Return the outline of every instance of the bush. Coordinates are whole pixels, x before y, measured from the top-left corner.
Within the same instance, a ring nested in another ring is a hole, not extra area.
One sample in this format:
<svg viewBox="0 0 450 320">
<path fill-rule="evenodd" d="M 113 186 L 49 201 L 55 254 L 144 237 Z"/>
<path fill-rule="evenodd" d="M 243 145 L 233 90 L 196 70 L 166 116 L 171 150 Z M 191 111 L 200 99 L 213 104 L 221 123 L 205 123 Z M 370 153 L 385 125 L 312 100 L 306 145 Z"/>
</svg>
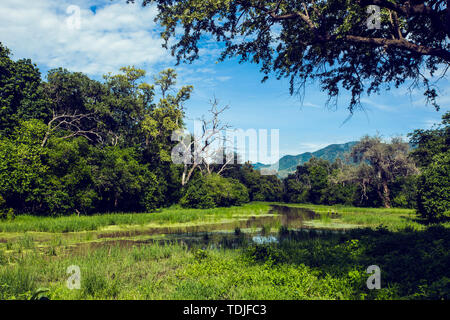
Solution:
<svg viewBox="0 0 450 320">
<path fill-rule="evenodd" d="M 342 204 L 351 206 L 353 203 L 356 196 L 356 192 L 357 186 L 350 184 L 345 185 L 339 184 L 329 184 L 324 193 L 321 199 L 321 203 L 324 204 L 331 205 Z"/>
<path fill-rule="evenodd" d="M 15 214 L 13 209 L 11 208 L 7 208 L 6 206 L 6 202 L 2 196 L 0 194 L 0 220 L 8 220 L 10 221 L 15 219 Z"/>
<path fill-rule="evenodd" d="M 288 258 L 285 252 L 276 246 L 272 245 L 253 245 L 245 249 L 244 254 L 251 262 L 258 263 L 269 263 L 274 265 L 287 262 Z"/>
<path fill-rule="evenodd" d="M 394 207 L 407 208 L 417 208 L 417 178 L 416 174 L 405 178 L 397 179 L 396 183 L 391 187 L 393 197 L 392 204 Z"/>
<path fill-rule="evenodd" d="M 203 179 L 199 179 L 189 185 L 185 192 L 180 201 L 180 205 L 185 208 L 207 209 L 215 207 L 215 204 L 210 194 L 206 184 Z"/>
<path fill-rule="evenodd" d="M 203 209 L 217 207 L 227 207 L 235 205 L 240 205 L 249 201 L 248 189 L 238 181 L 234 179 L 227 179 L 215 174 L 212 174 L 195 181 L 189 185 L 180 201 L 180 206 L 187 208 L 198 208 Z"/>
<path fill-rule="evenodd" d="M 141 201 L 142 206 L 148 211 L 153 211 L 157 209 L 161 205 L 162 205 L 161 201 L 163 197 L 161 193 L 161 188 L 157 179 L 156 175 L 151 172 L 148 172 L 146 178 L 146 184 L 145 191 L 143 197 Z"/>
<path fill-rule="evenodd" d="M 418 213 L 425 219 L 429 221 L 434 221 L 441 220 L 448 217 L 448 212 L 450 209 L 450 153 L 448 153 L 438 155 L 434 157 L 434 161 L 423 171 L 418 180 L 418 194 L 417 205 Z"/>
</svg>

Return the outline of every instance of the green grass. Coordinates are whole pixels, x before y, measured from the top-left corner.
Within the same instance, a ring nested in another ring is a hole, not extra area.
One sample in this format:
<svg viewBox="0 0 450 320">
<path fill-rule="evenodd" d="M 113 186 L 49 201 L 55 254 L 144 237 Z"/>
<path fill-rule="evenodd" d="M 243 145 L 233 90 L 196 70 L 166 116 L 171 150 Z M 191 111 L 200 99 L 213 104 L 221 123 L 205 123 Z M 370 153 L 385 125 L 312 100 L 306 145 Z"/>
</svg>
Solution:
<svg viewBox="0 0 450 320">
<path fill-rule="evenodd" d="M 450 298 L 449 253 L 450 242 L 449 225 L 428 227 L 418 224 L 412 210 L 359 208 L 339 206 L 334 207 L 294 204 L 288 206 L 309 208 L 320 214 L 320 219 L 306 222 L 311 226 L 325 229 L 320 232 L 303 232 L 284 229 L 278 221 L 264 223 L 258 230 L 266 234 L 280 230 L 283 236 L 279 244 L 257 246 L 246 243 L 239 249 L 213 249 L 189 248 L 185 245 L 148 243 L 140 246 L 137 240 L 164 239 L 165 235 L 126 234 L 117 238 L 100 238 L 104 233 L 128 230 L 144 230 L 158 226 L 207 226 L 213 222 L 233 221 L 266 214 L 270 208 L 269 203 L 252 203 L 241 207 L 223 208 L 208 210 L 187 210 L 179 208 L 169 208 L 154 213 L 97 215 L 89 217 L 67 217 L 47 218 L 20 216 L 14 221 L 0 222 L 0 299 L 30 299 L 39 288 L 48 288 L 47 296 L 52 299 L 427 299 Z M 382 272 L 382 290 L 368 290 L 365 284 L 368 276 L 365 271 L 368 265 L 380 265 Z M 81 290 L 68 290 L 66 268 L 72 265 L 79 266 L 82 273 Z M 243 236 L 244 228 L 230 227 L 230 235 Z M 335 228 L 352 229 L 343 234 L 325 230 Z M 331 210 L 340 214 L 340 219 L 331 219 L 327 214 Z"/>
<path fill-rule="evenodd" d="M 156 244 L 128 249 L 115 246 L 84 252 L 68 257 L 50 257 L 31 254 L 18 258 L 17 262 L 0 270 L 0 299 L 29 299 L 38 288 L 49 288 L 48 297 L 52 299 L 208 299 L 352 299 L 361 297 L 350 285 L 353 280 L 347 276 L 342 277 L 322 276 L 320 272 L 304 265 L 260 263 L 253 261 L 240 251 L 234 250 L 207 250 L 203 255 L 179 245 L 161 246 Z M 65 272 L 69 265 L 78 265 L 81 270 L 81 290 L 69 290 L 65 284 L 68 276 Z"/>
<path fill-rule="evenodd" d="M 397 230 L 407 228 L 411 228 L 419 230 L 423 230 L 425 228 L 423 224 L 418 221 L 414 209 L 410 209 L 392 208 L 388 209 L 384 208 L 363 208 L 348 206 L 336 205 L 338 206 L 330 206 L 306 204 L 285 204 L 288 206 L 305 208 L 310 209 L 321 215 L 321 219 L 308 222 L 307 225 L 318 227 L 333 227 L 346 229 L 353 227 L 369 227 L 374 228 L 382 225 L 391 230 Z M 337 219 L 332 219 L 326 216 L 332 212 L 337 213 L 340 217 Z"/>
<path fill-rule="evenodd" d="M 422 231 L 405 230 L 400 232 L 390 232 L 385 229 L 374 230 L 368 229 L 355 230 L 344 235 L 325 233 L 318 237 L 315 233 L 291 232 L 278 244 L 268 245 L 252 245 L 238 249 L 207 249 L 191 248 L 178 244 L 150 244 L 127 247 L 116 245 L 107 245 L 96 248 L 84 247 L 78 250 L 68 252 L 56 246 L 56 254 L 39 252 L 35 250 L 0 254 L 0 299 L 28 299 L 40 288 L 48 288 L 47 296 L 51 299 L 209 299 L 354 299 L 450 299 L 450 277 L 448 279 L 450 234 L 448 229 L 432 227 Z M 368 266 L 374 264 L 379 265 L 382 271 L 382 290 L 370 290 L 365 286 L 368 275 L 365 271 Z M 66 271 L 70 265 L 79 266 L 81 271 L 81 290 L 69 290 L 65 284 L 69 276 Z"/>
<path fill-rule="evenodd" d="M 199 209 L 182 209 L 178 207 L 166 208 L 154 213 L 127 213 L 101 214 L 89 216 L 40 217 L 25 215 L 18 216 L 14 221 L 0 221 L 0 232 L 24 232 L 31 231 L 38 232 L 61 233 L 87 231 L 97 230 L 109 226 L 143 226 L 147 224 L 166 225 L 194 223 L 197 224 L 237 218 L 259 215 L 268 212 L 270 205 L 263 203 L 251 203 L 241 207 L 219 208 L 203 210 Z"/>
</svg>

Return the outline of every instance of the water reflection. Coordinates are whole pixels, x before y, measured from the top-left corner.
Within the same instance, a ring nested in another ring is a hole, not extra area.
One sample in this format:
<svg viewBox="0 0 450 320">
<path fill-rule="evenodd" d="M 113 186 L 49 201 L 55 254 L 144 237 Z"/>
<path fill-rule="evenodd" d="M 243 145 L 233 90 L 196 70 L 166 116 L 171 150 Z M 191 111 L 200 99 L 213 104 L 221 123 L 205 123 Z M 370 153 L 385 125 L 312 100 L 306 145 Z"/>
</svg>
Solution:
<svg viewBox="0 0 450 320">
<path fill-rule="evenodd" d="M 276 237 L 272 236 L 258 236 L 260 235 L 252 237 L 252 241 L 257 244 L 265 244 L 274 243 L 278 243 L 278 239 Z"/>
<path fill-rule="evenodd" d="M 317 219 L 321 219 L 321 215 L 309 209 L 292 207 L 279 205 L 272 205 L 268 215 L 252 217 L 246 220 L 231 222 L 233 223 L 220 223 L 198 226 L 187 227 L 183 229 L 175 228 L 162 228 L 136 232 L 120 232 L 101 236 L 105 238 L 132 237 L 136 235 L 149 235 L 148 240 L 117 240 L 109 241 L 110 244 L 118 244 L 126 246 L 147 244 L 156 242 L 160 244 L 171 243 L 176 243 L 185 245 L 189 247 L 212 248 L 237 248 L 251 244 L 256 244 L 260 245 L 273 243 L 277 243 L 284 239 L 300 240 L 306 237 L 309 238 L 320 236 L 325 233 L 341 233 L 346 231 L 318 230 L 306 225 L 305 222 Z M 333 219 L 339 216 L 335 214 L 326 216 Z"/>
</svg>

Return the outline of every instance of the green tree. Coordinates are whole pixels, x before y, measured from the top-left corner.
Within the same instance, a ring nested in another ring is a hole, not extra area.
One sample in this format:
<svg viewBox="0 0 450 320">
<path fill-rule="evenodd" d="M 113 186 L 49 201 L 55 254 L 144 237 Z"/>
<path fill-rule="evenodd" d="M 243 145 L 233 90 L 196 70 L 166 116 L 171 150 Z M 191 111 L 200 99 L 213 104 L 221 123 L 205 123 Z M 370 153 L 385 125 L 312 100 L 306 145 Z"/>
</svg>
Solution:
<svg viewBox="0 0 450 320">
<path fill-rule="evenodd" d="M 149 151 L 158 156 L 159 160 L 166 162 L 171 162 L 171 152 L 176 143 L 171 138 L 174 131 L 184 127 L 184 104 L 190 97 L 193 90 L 193 86 L 184 86 L 176 92 L 174 87 L 177 83 L 177 75 L 174 69 L 168 69 L 159 73 L 159 75 L 154 77 L 155 81 L 155 85 L 161 95 L 160 100 L 150 112 L 146 114 L 141 125 L 141 129 L 145 136 L 145 144 Z"/>
<path fill-rule="evenodd" d="M 387 208 L 391 208 L 391 195 L 390 186 L 399 176 L 406 177 L 418 172 L 413 162 L 409 157 L 409 144 L 404 142 L 399 138 L 392 139 L 391 143 L 384 143 L 379 136 L 373 137 L 366 136 L 362 138 L 358 144 L 353 147 L 350 155 L 355 163 L 361 163 L 354 178 L 360 181 L 364 188 L 369 184 L 375 188 L 383 202 L 383 206 Z"/>
<path fill-rule="evenodd" d="M 93 159 L 97 151 L 95 147 L 90 144 L 88 140 L 83 137 L 78 137 L 70 140 L 50 139 L 46 149 L 48 150 L 45 162 L 48 168 L 48 187 L 45 192 L 46 203 L 50 213 L 60 215 L 78 213 L 86 214 L 93 213 L 98 207 L 100 196 L 97 192 L 94 184 L 95 164 Z"/>
<path fill-rule="evenodd" d="M 46 126 L 40 120 L 32 120 L 20 122 L 19 126 L 15 128 L 15 130 L 11 137 L 6 137 L 0 138 L 0 193 L 6 201 L 7 206 L 17 209 L 20 212 L 33 212 L 41 210 L 44 204 L 44 196 L 46 187 L 47 167 L 43 161 L 47 151 L 40 147 L 40 142 L 45 132 Z"/>
<path fill-rule="evenodd" d="M 40 73 L 36 66 L 29 59 L 25 59 L 14 61 L 10 58 L 11 52 L 0 43 L 0 134 L 12 134 L 15 128 L 19 126 L 19 122 L 34 119 L 46 120 L 49 116 L 49 107 L 42 91 Z"/>
<path fill-rule="evenodd" d="M 184 207 L 197 208 L 228 207 L 235 205 L 240 205 L 249 201 L 249 195 L 246 187 L 237 180 L 229 178 L 224 178 L 217 174 L 212 173 L 190 183 L 179 203 Z"/>
<path fill-rule="evenodd" d="M 432 129 L 426 130 L 420 129 L 415 131 L 409 135 L 410 139 L 410 143 L 415 147 L 411 154 L 416 163 L 420 167 L 425 167 L 432 163 L 434 157 L 439 154 L 448 152 L 450 145 L 450 112 L 448 112 L 442 116 L 442 123 Z"/>
<path fill-rule="evenodd" d="M 70 72 L 65 69 L 59 68 L 48 71 L 47 82 L 42 84 L 44 94 L 49 103 L 51 111 L 51 115 L 48 119 L 47 124 L 47 130 L 41 144 L 42 146 L 46 145 L 50 137 L 56 136 L 62 139 L 68 139 L 81 136 L 89 140 L 93 143 L 103 142 L 107 137 L 103 132 L 105 125 L 100 122 L 100 113 L 105 112 L 105 107 L 102 103 L 105 93 L 105 87 L 99 82 L 91 79 L 87 76 L 81 73 L 75 72 Z"/>
<path fill-rule="evenodd" d="M 115 211 L 119 210 L 130 211 L 140 209 L 139 204 L 143 203 L 148 209 L 160 204 L 159 198 L 156 193 L 158 183 L 154 175 L 148 171 L 147 166 L 138 162 L 136 153 L 133 148 L 127 148 L 123 149 L 112 147 L 107 147 L 98 152 L 95 164 L 97 173 L 94 176 L 94 183 L 95 187 L 102 199 L 102 207 L 106 210 Z M 146 199 L 144 201 L 140 200 L 143 194 Z M 157 202 L 154 205 L 151 201 Z M 156 196 L 156 200 L 152 199 Z"/>
<path fill-rule="evenodd" d="M 310 202 L 315 204 L 319 204 L 323 202 L 328 185 L 328 179 L 331 172 L 331 164 L 329 161 L 312 157 L 307 163 L 298 166 L 295 173 L 288 176 L 285 180 L 285 197 L 288 201 L 297 202 Z"/>
<path fill-rule="evenodd" d="M 418 213 L 424 218 L 429 221 L 438 221 L 446 218 L 450 218 L 450 152 L 436 155 L 433 159 L 433 162 L 427 167 L 423 171 L 419 177 L 418 186 L 418 199 L 417 203 L 418 209 Z"/>
<path fill-rule="evenodd" d="M 411 141 L 416 147 L 411 156 L 417 163 L 421 167 L 422 171 L 417 180 L 417 208 L 418 214 L 429 221 L 437 221 L 449 215 L 445 212 L 449 210 L 450 198 L 450 184 L 449 180 L 450 170 L 449 162 L 450 156 L 450 112 L 447 112 L 442 119 L 442 123 L 434 129 L 426 130 L 416 130 L 410 135 Z"/>
<path fill-rule="evenodd" d="M 275 72 L 278 78 L 285 77 L 290 78 L 290 93 L 298 92 L 308 79 L 318 80 L 331 99 L 336 98 L 342 89 L 350 91 L 352 97 L 349 104 L 351 112 L 360 104 L 360 97 L 364 92 L 371 94 L 394 86 L 398 87 L 410 79 L 416 85 L 423 84 L 425 97 L 437 108 L 437 90 L 432 87 L 423 69 L 434 75 L 440 64 L 448 66 L 450 62 L 450 9 L 447 1 L 365 0 L 322 0 L 291 1 L 275 0 L 271 1 L 249 0 L 143 0 L 143 5 L 157 3 L 159 12 L 157 19 L 164 29 L 162 35 L 166 42 L 165 47 L 169 48 L 170 42 L 172 54 L 179 59 L 191 62 L 199 57 L 199 49 L 206 34 L 224 45 L 221 60 L 230 57 L 240 57 L 242 61 L 249 61 L 261 65 L 261 71 L 266 74 L 264 81 L 271 72 Z M 380 10 L 380 27 L 369 27 L 368 22 L 373 21 L 372 11 L 369 5 L 376 5 Z M 179 34 L 180 26 L 184 33 Z"/>
<path fill-rule="evenodd" d="M 288 177 L 284 179 L 284 188 L 285 192 L 284 195 L 284 199 L 286 202 L 295 203 L 304 203 L 308 202 L 308 189 L 297 179 L 295 175 L 289 175 Z"/>
<path fill-rule="evenodd" d="M 318 204 L 322 202 L 324 194 L 328 184 L 329 166 L 329 162 L 324 160 L 316 160 L 316 158 L 312 158 L 309 162 L 310 162 L 308 167 L 310 184 L 309 198 L 312 203 Z"/>
<path fill-rule="evenodd" d="M 224 176 L 234 178 L 238 180 L 247 187 L 249 195 L 251 201 L 281 201 L 283 196 L 283 182 L 275 176 L 269 176 L 261 175 L 260 171 L 254 169 L 250 163 L 246 163 L 243 165 L 230 165 L 223 173 Z"/>
</svg>

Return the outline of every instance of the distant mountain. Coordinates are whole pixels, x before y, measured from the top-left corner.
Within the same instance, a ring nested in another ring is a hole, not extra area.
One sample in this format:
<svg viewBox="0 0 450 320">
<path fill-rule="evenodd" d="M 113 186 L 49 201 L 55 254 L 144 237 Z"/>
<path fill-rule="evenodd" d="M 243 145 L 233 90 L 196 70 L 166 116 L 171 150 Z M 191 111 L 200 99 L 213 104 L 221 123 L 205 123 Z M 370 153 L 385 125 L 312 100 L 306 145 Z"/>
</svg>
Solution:
<svg viewBox="0 0 450 320">
<path fill-rule="evenodd" d="M 338 158 L 345 159 L 345 154 L 350 152 L 353 146 L 358 142 L 354 141 L 343 144 L 333 144 L 326 147 L 315 152 L 308 152 L 295 156 L 288 155 L 283 157 L 279 160 L 279 164 L 278 175 L 283 178 L 296 170 L 297 166 L 303 164 L 307 162 L 313 157 L 319 158 L 333 162 Z M 270 167 L 269 165 L 265 165 L 260 163 L 257 163 L 252 166 L 258 170 Z"/>
</svg>

